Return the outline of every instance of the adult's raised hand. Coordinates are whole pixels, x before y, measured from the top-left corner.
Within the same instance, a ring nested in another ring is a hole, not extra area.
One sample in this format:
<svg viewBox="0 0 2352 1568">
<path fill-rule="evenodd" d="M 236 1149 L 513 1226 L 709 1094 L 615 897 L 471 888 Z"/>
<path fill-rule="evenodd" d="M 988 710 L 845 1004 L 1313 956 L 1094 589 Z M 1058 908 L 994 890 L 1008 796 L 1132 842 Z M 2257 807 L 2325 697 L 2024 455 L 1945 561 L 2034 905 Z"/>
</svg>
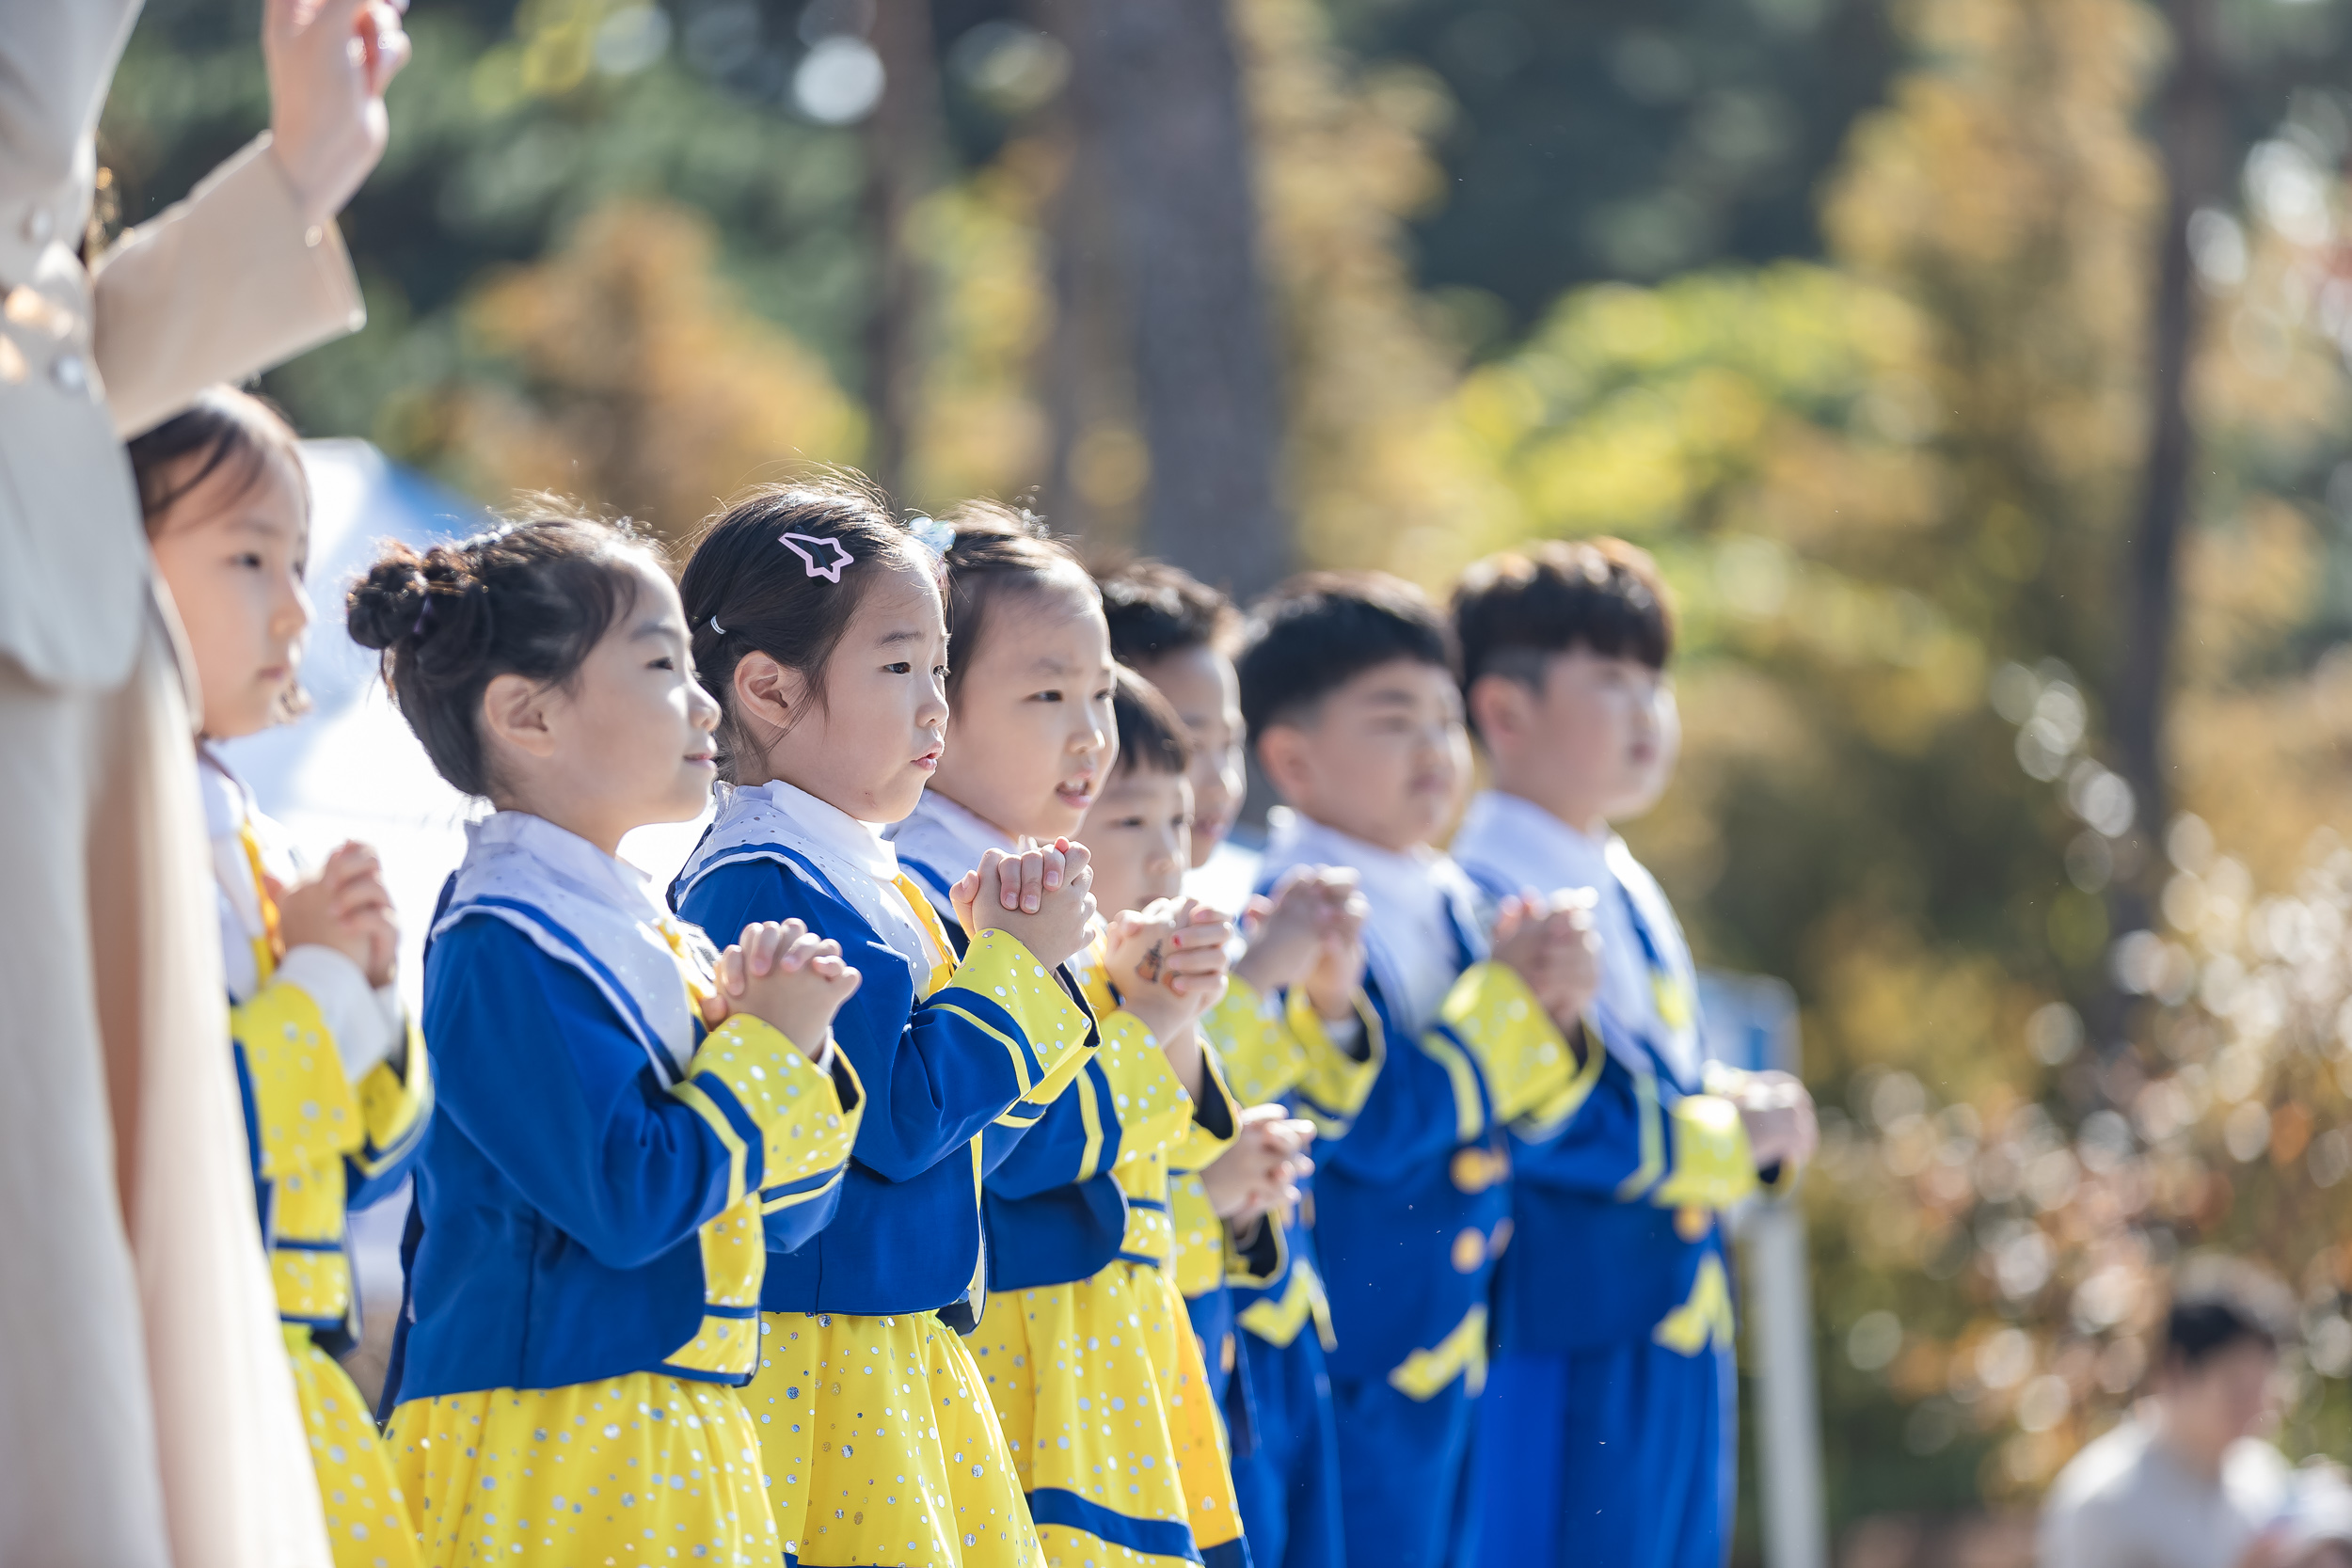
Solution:
<svg viewBox="0 0 2352 1568">
<path fill-rule="evenodd" d="M 273 151 L 294 189 L 308 222 L 321 225 L 340 212 L 381 159 L 389 135 L 384 89 L 410 57 L 411 46 L 402 23 L 406 0 L 266 0 L 262 40 L 272 102 Z"/>
</svg>

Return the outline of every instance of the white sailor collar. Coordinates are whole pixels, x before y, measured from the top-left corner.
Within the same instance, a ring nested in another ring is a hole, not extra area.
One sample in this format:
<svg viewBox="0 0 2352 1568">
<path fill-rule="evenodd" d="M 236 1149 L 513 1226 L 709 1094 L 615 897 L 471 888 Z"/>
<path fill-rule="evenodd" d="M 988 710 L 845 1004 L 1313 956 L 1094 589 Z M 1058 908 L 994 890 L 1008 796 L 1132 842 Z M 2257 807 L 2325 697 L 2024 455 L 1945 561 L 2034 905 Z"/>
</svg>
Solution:
<svg viewBox="0 0 2352 1568">
<path fill-rule="evenodd" d="M 763 796 L 783 813 L 816 845 L 882 882 L 892 882 L 900 873 L 896 850 L 884 835 L 884 827 L 858 819 L 808 792 L 779 779 L 755 786 L 739 786 L 736 793 Z"/>
<path fill-rule="evenodd" d="M 470 847 L 485 852 L 506 845 L 523 850 L 557 875 L 577 884 L 579 891 L 593 895 L 644 922 L 660 927 L 670 915 L 654 892 L 650 875 L 544 817 L 518 811 L 501 811 L 466 825 Z"/>
</svg>

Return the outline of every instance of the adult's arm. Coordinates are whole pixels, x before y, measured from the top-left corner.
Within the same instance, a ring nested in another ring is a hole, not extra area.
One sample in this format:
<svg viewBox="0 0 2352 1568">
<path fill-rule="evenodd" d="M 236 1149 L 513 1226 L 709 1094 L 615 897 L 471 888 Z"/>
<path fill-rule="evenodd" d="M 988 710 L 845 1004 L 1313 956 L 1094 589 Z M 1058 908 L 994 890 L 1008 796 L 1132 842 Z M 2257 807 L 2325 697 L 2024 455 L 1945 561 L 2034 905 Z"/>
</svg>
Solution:
<svg viewBox="0 0 2352 1568">
<path fill-rule="evenodd" d="M 127 440 L 172 416 L 210 384 L 239 381 L 364 324 L 365 312 L 351 261 L 332 219 L 312 225 L 265 133 L 200 182 L 188 198 L 122 236 L 93 267 L 93 347 L 118 432 Z"/>
</svg>

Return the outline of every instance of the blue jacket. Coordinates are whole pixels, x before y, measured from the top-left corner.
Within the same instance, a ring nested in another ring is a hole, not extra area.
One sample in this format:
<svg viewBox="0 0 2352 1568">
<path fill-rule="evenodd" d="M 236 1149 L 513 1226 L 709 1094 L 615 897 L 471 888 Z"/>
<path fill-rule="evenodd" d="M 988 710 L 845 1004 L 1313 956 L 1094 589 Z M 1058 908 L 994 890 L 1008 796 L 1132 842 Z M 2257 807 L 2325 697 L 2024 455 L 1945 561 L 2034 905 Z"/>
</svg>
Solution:
<svg viewBox="0 0 2352 1568">
<path fill-rule="evenodd" d="M 469 913 L 434 939 L 426 957 L 424 1030 L 434 1067 L 438 1109 L 418 1164 L 404 1338 L 387 1402 L 490 1388 L 553 1388 L 645 1370 L 735 1384 L 747 1378 L 675 1362 L 711 1312 L 702 1228 L 754 1190 L 779 1205 L 765 1222 L 806 1239 L 839 1203 L 842 1151 L 784 1187 L 770 1179 L 759 1123 L 739 1096 L 698 1071 L 668 1082 L 607 999 L 580 969 L 555 959 L 501 919 Z M 829 1081 L 812 1071 L 811 1127 L 830 1117 L 853 1122 L 858 1092 L 847 1071 Z"/>
<path fill-rule="evenodd" d="M 1088 1010 L 1006 933 L 992 930 L 973 944 L 948 983 L 919 1002 L 907 963 L 813 865 L 780 845 L 771 856 L 723 863 L 672 894 L 679 914 L 708 930 L 736 931 L 751 922 L 797 918 L 839 943 L 865 981 L 834 1022 L 835 1040 L 856 1067 L 867 1102 L 842 1193 L 836 1223 L 804 1245 L 799 1238 L 774 1237 L 761 1305 L 766 1310 L 880 1315 L 946 1308 L 966 1298 L 981 1259 L 977 1139 L 996 1126 L 1000 1136 L 1031 1128 L 1091 1056 L 1094 1036 Z"/>
</svg>

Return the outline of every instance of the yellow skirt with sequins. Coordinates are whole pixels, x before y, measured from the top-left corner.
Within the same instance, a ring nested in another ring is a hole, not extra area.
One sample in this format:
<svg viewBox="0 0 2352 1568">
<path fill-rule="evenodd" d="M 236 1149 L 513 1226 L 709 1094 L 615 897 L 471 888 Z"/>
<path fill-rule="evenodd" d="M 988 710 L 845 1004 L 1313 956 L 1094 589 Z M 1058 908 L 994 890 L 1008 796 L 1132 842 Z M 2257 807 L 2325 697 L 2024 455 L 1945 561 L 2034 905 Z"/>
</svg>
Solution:
<svg viewBox="0 0 2352 1568">
<path fill-rule="evenodd" d="M 803 1568 L 885 1564 L 914 1568 L 1037 1568 L 1039 1544 L 998 1425 L 963 1340 L 930 1312 L 880 1317 L 841 1314 L 763 1314 L 760 1367 L 742 1395 L 758 1435 L 785 1551 Z"/>
<path fill-rule="evenodd" d="M 415 1527 L 395 1474 L 391 1457 L 378 1435 L 370 1408 L 341 1365 L 318 1346 L 309 1327 L 281 1325 L 322 1499 L 335 1568 L 419 1568 Z"/>
<path fill-rule="evenodd" d="M 637 1373 L 611 1380 L 547 1390 L 495 1390 L 421 1399 L 397 1407 L 387 1435 L 401 1485 L 416 1512 L 423 1561 L 433 1567 L 527 1563 L 536 1568 L 688 1562 L 776 1568 L 784 1552 L 762 1482 L 757 1438 L 736 1388 L 651 1373 Z"/>
<path fill-rule="evenodd" d="M 1239 1540 L 1241 1528 L 1224 1435 L 1184 1302 L 1163 1269 L 1117 1260 L 1082 1283 L 993 1294 L 971 1343 L 1030 1503 L 1049 1568 L 1175 1568 Z"/>
</svg>

